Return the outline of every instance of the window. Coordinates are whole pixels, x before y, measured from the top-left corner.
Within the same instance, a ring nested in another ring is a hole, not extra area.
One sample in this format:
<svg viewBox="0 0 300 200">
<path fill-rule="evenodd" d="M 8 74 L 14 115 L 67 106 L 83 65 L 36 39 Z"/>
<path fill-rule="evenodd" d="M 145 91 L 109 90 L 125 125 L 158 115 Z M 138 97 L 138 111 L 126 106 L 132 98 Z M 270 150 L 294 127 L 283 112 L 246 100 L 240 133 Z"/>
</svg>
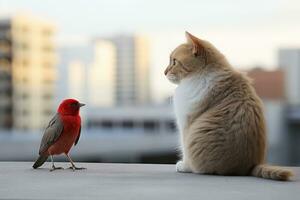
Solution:
<svg viewBox="0 0 300 200">
<path fill-rule="evenodd" d="M 6 54 L 10 53 L 11 49 L 11 48 L 8 42 L 2 41 L 0 41 L 0 53 Z"/>
<path fill-rule="evenodd" d="M 23 77 L 22 80 L 23 83 L 28 83 L 28 78 L 27 77 Z"/>
<path fill-rule="evenodd" d="M 148 131 L 155 131 L 153 130 L 157 129 L 158 125 L 157 122 L 153 121 L 152 121 L 148 120 L 150 121 L 145 121 L 143 124 L 145 130 Z"/>
<path fill-rule="evenodd" d="M 43 99 L 48 100 L 53 98 L 53 95 L 51 94 L 44 94 L 43 97 Z"/>
<path fill-rule="evenodd" d="M 52 52 L 54 50 L 52 46 L 50 45 L 44 45 L 43 47 L 42 45 L 42 50 L 46 52 Z"/>
<path fill-rule="evenodd" d="M 29 31 L 29 27 L 27 26 L 22 26 L 21 30 L 23 33 L 27 33 Z"/>
<path fill-rule="evenodd" d="M 29 111 L 24 109 L 22 112 L 22 115 L 28 115 L 29 113 Z"/>
<path fill-rule="evenodd" d="M 0 58 L 0 65 L 2 69 L 4 68 L 8 69 L 10 66 L 10 61 L 9 63 L 8 59 L 2 58 Z"/>
<path fill-rule="evenodd" d="M 101 122 L 101 127 L 104 128 L 112 128 L 113 126 L 113 125 L 112 121 L 106 120 Z"/>
<path fill-rule="evenodd" d="M 48 37 L 52 35 L 52 31 L 49 29 L 42 29 L 42 34 L 46 37 Z"/>
<path fill-rule="evenodd" d="M 131 121 L 127 120 L 129 121 L 123 121 L 122 123 L 122 127 L 124 128 L 131 129 L 135 126 L 134 125 L 133 121 Z"/>
<path fill-rule="evenodd" d="M 22 96 L 22 100 L 23 98 L 24 100 L 29 98 L 29 95 L 26 93 L 24 93 L 20 96 Z"/>
<path fill-rule="evenodd" d="M 52 79 L 50 78 L 44 78 L 43 81 L 44 84 L 49 84 L 53 83 Z"/>
<path fill-rule="evenodd" d="M 23 59 L 22 61 L 22 65 L 25 67 L 27 67 L 29 65 L 29 61 L 27 59 Z"/>
<path fill-rule="evenodd" d="M 176 130 L 176 126 L 174 121 L 166 121 L 166 126 L 167 130 L 171 132 L 175 132 Z"/>
<path fill-rule="evenodd" d="M 50 68 L 53 67 L 52 63 L 48 61 L 49 62 L 44 62 L 43 66 L 46 68 Z"/>
</svg>

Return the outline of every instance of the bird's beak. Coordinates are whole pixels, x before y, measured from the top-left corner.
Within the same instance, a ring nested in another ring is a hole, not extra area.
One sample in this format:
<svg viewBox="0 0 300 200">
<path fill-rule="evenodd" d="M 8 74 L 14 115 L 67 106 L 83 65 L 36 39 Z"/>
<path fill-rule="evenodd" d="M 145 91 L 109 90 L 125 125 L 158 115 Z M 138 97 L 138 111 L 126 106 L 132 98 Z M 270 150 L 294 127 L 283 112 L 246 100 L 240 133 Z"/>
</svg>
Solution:
<svg viewBox="0 0 300 200">
<path fill-rule="evenodd" d="M 82 107 L 86 105 L 83 103 L 79 103 L 79 107 Z"/>
</svg>

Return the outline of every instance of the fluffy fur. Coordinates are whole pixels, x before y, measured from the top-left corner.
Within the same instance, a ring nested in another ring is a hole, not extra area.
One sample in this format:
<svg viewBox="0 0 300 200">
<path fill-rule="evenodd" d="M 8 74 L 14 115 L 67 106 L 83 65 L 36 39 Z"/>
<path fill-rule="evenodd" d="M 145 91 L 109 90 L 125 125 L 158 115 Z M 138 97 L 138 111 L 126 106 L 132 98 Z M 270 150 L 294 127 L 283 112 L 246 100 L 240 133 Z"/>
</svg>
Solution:
<svg viewBox="0 0 300 200">
<path fill-rule="evenodd" d="M 187 172 L 211 174 L 226 175 L 251 175 L 264 178 L 278 180 L 289 180 L 293 173 L 285 168 L 264 165 L 266 145 L 266 132 L 261 100 L 256 94 L 248 78 L 244 75 L 234 70 L 227 61 L 225 57 L 210 43 L 200 39 L 186 32 L 187 43 L 179 46 L 173 51 L 170 57 L 170 65 L 165 69 L 165 74 L 170 81 L 178 85 L 175 91 L 174 98 L 174 107 L 179 131 L 182 154 L 182 160 L 175 165 L 178 172 Z"/>
</svg>

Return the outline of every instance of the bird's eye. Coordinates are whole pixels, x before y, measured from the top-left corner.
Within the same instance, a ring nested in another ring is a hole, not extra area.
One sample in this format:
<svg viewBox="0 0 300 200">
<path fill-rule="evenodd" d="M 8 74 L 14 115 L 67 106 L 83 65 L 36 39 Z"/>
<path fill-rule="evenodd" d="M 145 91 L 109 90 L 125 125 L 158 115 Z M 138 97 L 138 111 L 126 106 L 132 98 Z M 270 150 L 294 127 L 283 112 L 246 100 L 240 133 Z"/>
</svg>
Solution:
<svg viewBox="0 0 300 200">
<path fill-rule="evenodd" d="M 70 105 L 73 107 L 77 106 L 77 103 L 71 103 Z"/>
</svg>

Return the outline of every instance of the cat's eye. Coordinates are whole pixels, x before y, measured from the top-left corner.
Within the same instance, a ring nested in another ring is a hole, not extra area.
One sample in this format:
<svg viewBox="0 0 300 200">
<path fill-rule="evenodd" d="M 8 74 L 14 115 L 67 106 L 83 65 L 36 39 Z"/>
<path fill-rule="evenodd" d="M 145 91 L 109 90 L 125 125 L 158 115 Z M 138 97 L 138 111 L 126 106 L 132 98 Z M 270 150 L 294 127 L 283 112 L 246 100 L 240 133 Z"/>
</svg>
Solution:
<svg viewBox="0 0 300 200">
<path fill-rule="evenodd" d="M 172 64 L 173 66 L 176 65 L 176 59 L 172 59 Z"/>
</svg>

